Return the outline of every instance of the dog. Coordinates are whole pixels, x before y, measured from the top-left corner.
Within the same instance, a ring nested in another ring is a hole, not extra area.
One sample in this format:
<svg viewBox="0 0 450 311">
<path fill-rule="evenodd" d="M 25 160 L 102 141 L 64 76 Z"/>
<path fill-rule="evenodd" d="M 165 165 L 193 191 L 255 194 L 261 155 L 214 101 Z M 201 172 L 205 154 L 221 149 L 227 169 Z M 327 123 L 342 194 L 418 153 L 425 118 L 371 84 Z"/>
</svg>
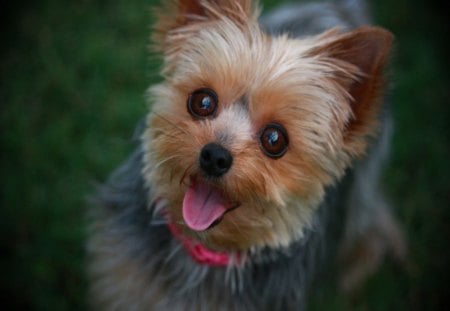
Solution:
<svg viewBox="0 0 450 311">
<path fill-rule="evenodd" d="M 392 122 L 384 96 L 386 67 L 389 61 L 393 36 L 388 30 L 372 26 L 363 1 L 346 1 L 292 4 L 283 6 L 261 17 L 258 4 L 248 0 L 171 0 L 156 11 L 156 21 L 152 35 L 154 49 L 163 56 L 162 82 L 149 88 L 148 98 L 151 108 L 147 117 L 137 131 L 138 147 L 100 189 L 92 216 L 88 248 L 92 303 L 95 309 L 116 310 L 304 310 L 314 281 L 323 266 L 338 258 L 341 267 L 340 288 L 348 292 L 361 285 L 376 269 L 387 253 L 402 259 L 406 249 L 401 231 L 380 188 L 380 176 L 388 151 Z"/>
</svg>

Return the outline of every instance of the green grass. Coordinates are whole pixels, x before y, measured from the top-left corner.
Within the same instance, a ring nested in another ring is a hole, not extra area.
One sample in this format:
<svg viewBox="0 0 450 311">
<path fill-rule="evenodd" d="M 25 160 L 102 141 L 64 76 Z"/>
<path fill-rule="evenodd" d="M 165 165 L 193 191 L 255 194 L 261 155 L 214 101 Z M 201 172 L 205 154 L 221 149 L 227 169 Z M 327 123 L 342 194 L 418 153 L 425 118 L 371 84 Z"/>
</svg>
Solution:
<svg viewBox="0 0 450 311">
<path fill-rule="evenodd" d="M 87 282 L 84 274 L 85 260 L 84 256 L 86 197 L 93 193 L 93 182 L 103 180 L 131 149 L 130 139 L 134 125 L 146 112 L 144 90 L 157 79 L 157 63 L 147 52 L 149 28 L 152 21 L 147 8 L 155 1 L 76 1 L 64 3 L 49 0 L 38 3 L 10 4 L 1 7 L 2 21 L 0 72 L 0 119 L 2 146 L 1 158 L 2 168 L 0 235 L 0 292 L 4 297 L 3 304 L 11 309 L 48 310 L 81 310 L 86 308 L 85 297 Z M 449 211 L 450 194 L 449 101 L 448 47 L 444 44 L 449 28 L 443 9 L 416 1 L 395 1 L 379 0 L 374 5 L 377 21 L 394 32 L 397 39 L 397 50 L 394 59 L 392 100 L 396 123 L 392 160 L 384 181 L 410 241 L 409 263 L 403 269 L 390 262 L 371 280 L 352 304 L 336 294 L 333 283 L 328 283 L 315 300 L 312 310 L 438 310 L 443 308 L 446 290 L 449 283 L 450 242 Z"/>
</svg>

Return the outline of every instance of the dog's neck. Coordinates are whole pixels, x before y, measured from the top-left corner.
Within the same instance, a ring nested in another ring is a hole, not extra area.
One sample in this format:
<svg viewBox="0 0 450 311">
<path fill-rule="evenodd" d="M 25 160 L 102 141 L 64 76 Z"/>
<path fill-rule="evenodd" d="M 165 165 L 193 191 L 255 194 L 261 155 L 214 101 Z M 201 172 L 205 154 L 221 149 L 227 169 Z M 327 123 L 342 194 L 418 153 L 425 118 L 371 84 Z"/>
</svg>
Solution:
<svg viewBox="0 0 450 311">
<path fill-rule="evenodd" d="M 232 264 L 232 255 L 226 252 L 220 252 L 209 249 L 201 243 L 193 239 L 182 234 L 174 224 L 168 221 L 168 227 L 173 236 L 180 242 L 184 249 L 195 262 L 201 265 L 205 265 L 215 267 L 224 267 Z"/>
<path fill-rule="evenodd" d="M 158 225 L 165 225 L 172 236 L 180 245 L 186 253 L 196 264 L 207 267 L 214 267 L 218 268 L 231 267 L 243 267 L 256 264 L 266 264 L 281 259 L 291 258 L 297 249 L 302 247 L 304 243 L 299 241 L 293 243 L 287 247 L 281 247 L 277 248 L 265 247 L 255 249 L 245 252 L 234 252 L 218 251 L 210 249 L 199 241 L 192 238 L 184 234 L 175 224 L 171 219 L 170 215 L 167 209 L 166 201 L 158 197 L 151 205 L 152 223 Z M 308 240 L 305 235 L 302 240 Z M 309 235 L 308 229 L 306 234 Z"/>
</svg>

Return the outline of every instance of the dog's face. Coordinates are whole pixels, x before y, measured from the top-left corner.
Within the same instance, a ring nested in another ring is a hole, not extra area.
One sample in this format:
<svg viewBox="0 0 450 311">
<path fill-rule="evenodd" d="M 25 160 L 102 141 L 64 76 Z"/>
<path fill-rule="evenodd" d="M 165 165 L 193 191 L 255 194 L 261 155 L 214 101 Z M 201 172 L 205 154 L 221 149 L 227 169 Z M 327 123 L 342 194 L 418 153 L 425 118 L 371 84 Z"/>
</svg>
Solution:
<svg viewBox="0 0 450 311">
<path fill-rule="evenodd" d="M 154 197 L 165 199 L 171 220 L 188 235 L 192 236 L 212 248 L 222 250 L 245 250 L 266 246 L 284 246 L 301 237 L 314 209 L 322 200 L 325 187 L 340 177 L 349 165 L 352 158 L 364 153 L 366 137 L 374 132 L 382 70 L 388 54 L 391 38 L 388 33 L 377 28 L 367 28 L 344 34 L 334 30 L 319 37 L 300 40 L 290 39 L 286 36 L 270 37 L 259 28 L 256 14 L 249 1 L 212 1 L 176 1 L 168 16 L 161 15 L 156 37 L 165 56 L 165 81 L 151 89 L 152 112 L 149 116 L 144 140 L 145 152 L 145 177 L 151 186 Z"/>
</svg>

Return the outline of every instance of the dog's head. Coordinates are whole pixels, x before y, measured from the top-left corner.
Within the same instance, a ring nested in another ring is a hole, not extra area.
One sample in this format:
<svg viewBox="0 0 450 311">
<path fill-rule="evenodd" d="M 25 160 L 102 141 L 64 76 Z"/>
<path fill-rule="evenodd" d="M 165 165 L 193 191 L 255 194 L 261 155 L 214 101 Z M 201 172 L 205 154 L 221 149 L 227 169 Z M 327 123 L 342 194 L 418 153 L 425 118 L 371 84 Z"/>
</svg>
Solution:
<svg viewBox="0 0 450 311">
<path fill-rule="evenodd" d="M 223 250 L 245 250 L 266 246 L 285 246 L 301 236 L 314 208 L 318 206 L 323 198 L 325 187 L 341 177 L 353 158 L 364 153 L 368 136 L 376 132 L 376 122 L 383 79 L 383 68 L 388 58 L 392 37 L 390 33 L 380 28 L 364 27 L 347 33 L 331 30 L 321 35 L 300 40 L 283 35 L 272 37 L 264 33 L 257 24 L 258 10 L 250 1 L 175 0 L 159 12 L 154 34 L 155 44 L 164 56 L 163 72 L 164 82 L 149 89 L 152 107 L 143 141 L 146 153 L 144 174 L 152 189 L 154 196 L 166 200 L 171 219 L 184 233 L 201 241 L 211 248 Z"/>
</svg>

